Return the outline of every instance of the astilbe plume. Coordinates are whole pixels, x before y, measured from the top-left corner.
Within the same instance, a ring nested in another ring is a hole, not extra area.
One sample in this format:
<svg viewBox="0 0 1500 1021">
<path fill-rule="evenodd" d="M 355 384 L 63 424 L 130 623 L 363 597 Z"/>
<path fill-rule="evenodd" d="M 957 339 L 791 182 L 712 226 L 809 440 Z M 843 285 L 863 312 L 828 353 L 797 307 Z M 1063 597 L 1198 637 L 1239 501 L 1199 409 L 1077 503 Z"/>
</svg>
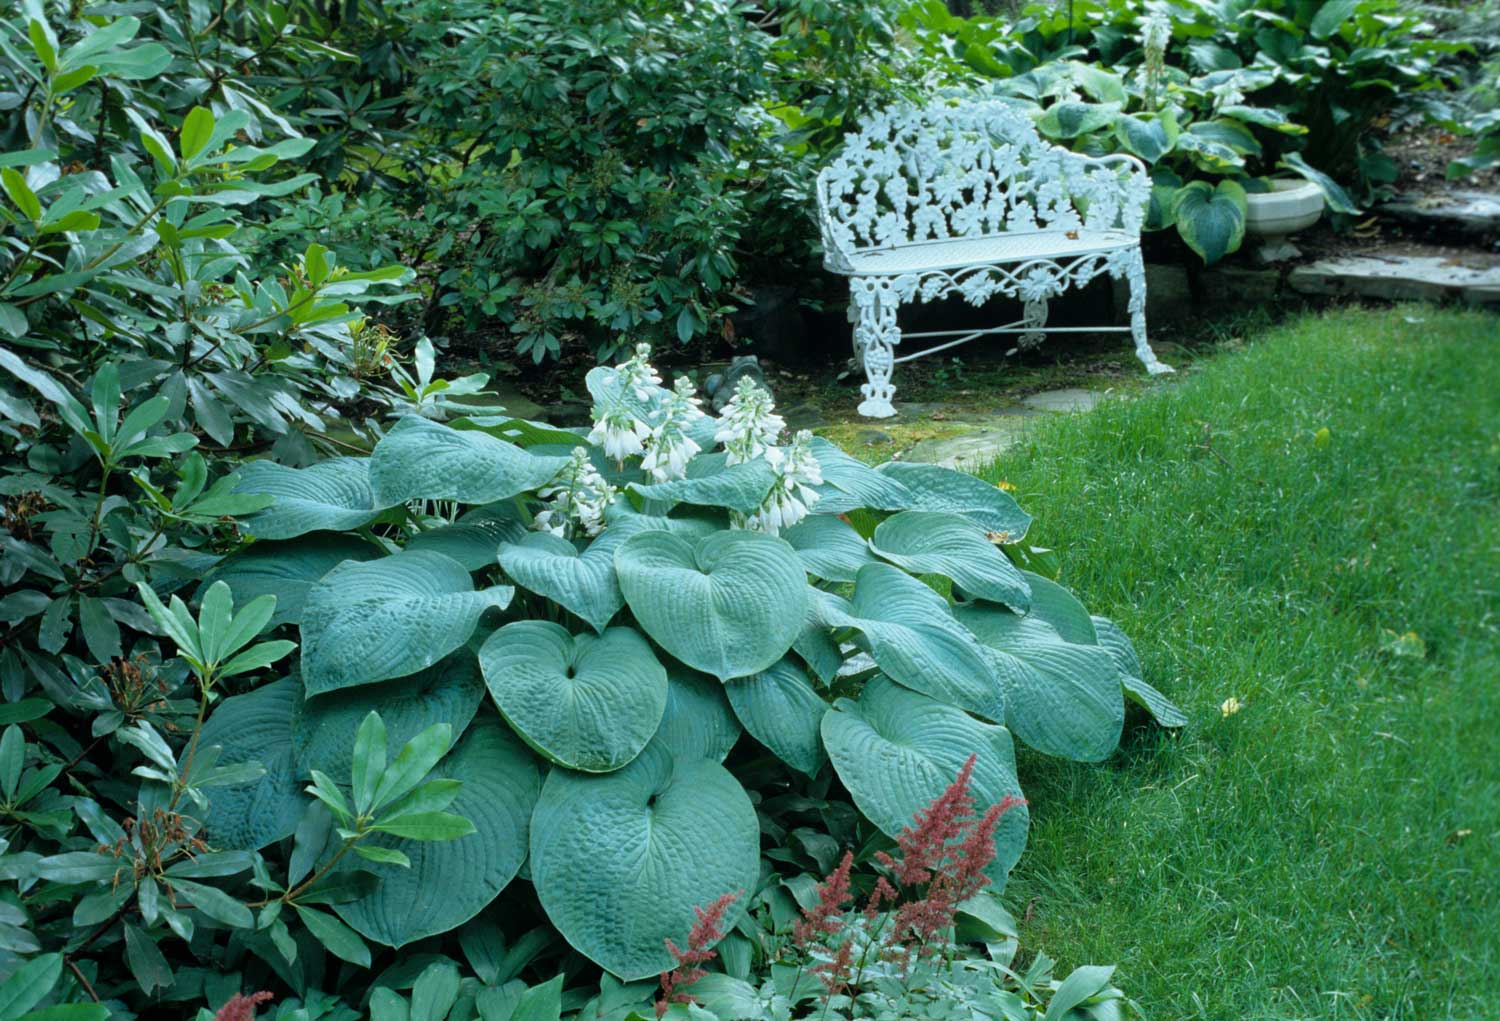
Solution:
<svg viewBox="0 0 1500 1021">
<path fill-rule="evenodd" d="M 223 1004 L 215 1014 L 214 1021 L 255 1021 L 256 1009 L 262 1003 L 271 1001 L 275 997 L 272 992 L 262 990 L 249 995 L 236 994 Z"/>
<path fill-rule="evenodd" d="M 692 1003 L 697 1001 L 690 994 L 682 991 L 682 987 L 691 985 L 706 974 L 701 965 L 717 957 L 717 952 L 711 949 L 724 935 L 721 927 L 726 910 L 740 897 L 741 892 L 725 893 L 706 908 L 694 907 L 696 920 L 689 933 L 687 949 L 681 949 L 669 938 L 665 940 L 666 948 L 676 962 L 676 968 L 660 975 L 661 994 L 655 1004 L 655 1016 L 661 1019 L 672 1003 Z"/>
</svg>

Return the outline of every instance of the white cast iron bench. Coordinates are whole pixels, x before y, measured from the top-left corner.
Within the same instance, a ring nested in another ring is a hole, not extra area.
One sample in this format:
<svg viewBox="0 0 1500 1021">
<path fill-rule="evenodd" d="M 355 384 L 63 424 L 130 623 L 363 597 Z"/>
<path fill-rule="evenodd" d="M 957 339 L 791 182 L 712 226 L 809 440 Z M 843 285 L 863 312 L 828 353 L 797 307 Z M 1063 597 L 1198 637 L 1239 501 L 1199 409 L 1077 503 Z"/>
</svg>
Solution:
<svg viewBox="0 0 1500 1021">
<path fill-rule="evenodd" d="M 893 365 L 993 334 L 1020 334 L 1020 346 L 1029 347 L 1043 340 L 1050 299 L 1103 273 L 1128 281 L 1130 325 L 1097 328 L 1133 334 L 1136 354 L 1151 374 L 1172 372 L 1148 346 L 1145 325 L 1145 280 L 1139 239 L 1151 187 L 1143 163 L 1129 155 L 1086 157 L 1042 141 L 1027 115 L 997 100 L 955 104 L 941 101 L 925 108 L 898 108 L 879 114 L 848 140 L 842 153 L 817 179 L 817 195 L 826 269 L 850 277 L 855 357 L 867 374 L 858 411 L 869 418 L 893 416 Z M 901 303 L 942 298 L 956 293 L 977 307 L 997 295 L 1022 301 L 1023 318 L 994 328 L 911 333 L 907 339 L 958 338 L 897 357 L 894 350 L 903 341 L 896 314 Z M 1065 327 L 1053 332 L 1094 331 L 1093 327 Z"/>
</svg>

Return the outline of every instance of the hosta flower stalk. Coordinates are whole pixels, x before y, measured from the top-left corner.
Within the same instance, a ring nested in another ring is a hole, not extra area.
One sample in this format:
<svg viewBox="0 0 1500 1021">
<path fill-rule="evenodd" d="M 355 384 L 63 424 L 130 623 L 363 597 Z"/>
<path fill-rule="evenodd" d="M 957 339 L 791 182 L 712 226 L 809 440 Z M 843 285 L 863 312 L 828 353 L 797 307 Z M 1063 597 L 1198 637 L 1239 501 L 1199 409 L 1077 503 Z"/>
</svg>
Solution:
<svg viewBox="0 0 1500 1021">
<path fill-rule="evenodd" d="M 534 517 L 534 526 L 567 539 L 577 535 L 598 536 L 605 527 L 604 513 L 617 492 L 590 463 L 586 449 L 575 448 L 569 462 L 552 483 L 536 492 L 547 506 Z"/>
</svg>

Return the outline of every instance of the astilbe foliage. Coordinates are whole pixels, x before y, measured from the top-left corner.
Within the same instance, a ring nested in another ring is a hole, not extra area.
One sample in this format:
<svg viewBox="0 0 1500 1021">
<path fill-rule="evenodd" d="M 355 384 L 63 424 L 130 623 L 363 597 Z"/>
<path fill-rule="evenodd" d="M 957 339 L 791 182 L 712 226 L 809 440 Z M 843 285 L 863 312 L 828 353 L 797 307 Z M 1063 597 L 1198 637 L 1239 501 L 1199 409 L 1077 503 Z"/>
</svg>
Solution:
<svg viewBox="0 0 1500 1021">
<path fill-rule="evenodd" d="M 676 962 L 676 967 L 660 976 L 661 994 L 655 1004 L 656 1017 L 661 1018 L 672 1003 L 691 1003 L 695 1001 L 691 994 L 682 991 L 682 987 L 691 985 L 706 974 L 701 965 L 718 957 L 717 952 L 711 948 L 724 936 L 721 927 L 726 910 L 741 896 L 741 892 L 725 893 L 707 907 L 694 907 L 696 922 L 690 929 L 687 948 L 680 948 L 669 937 L 665 942 L 668 951 Z"/>
</svg>

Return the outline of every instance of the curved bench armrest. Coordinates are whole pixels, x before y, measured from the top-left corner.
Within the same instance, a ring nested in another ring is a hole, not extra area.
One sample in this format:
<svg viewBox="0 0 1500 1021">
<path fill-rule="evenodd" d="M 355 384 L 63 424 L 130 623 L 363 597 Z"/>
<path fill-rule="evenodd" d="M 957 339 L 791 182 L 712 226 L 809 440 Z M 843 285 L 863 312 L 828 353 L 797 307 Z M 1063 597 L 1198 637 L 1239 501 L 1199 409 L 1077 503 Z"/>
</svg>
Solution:
<svg viewBox="0 0 1500 1021">
<path fill-rule="evenodd" d="M 825 252 L 825 265 L 832 270 L 848 272 L 852 269 L 851 257 L 854 253 L 853 246 L 839 236 L 835 229 L 835 221 L 829 206 L 829 182 L 832 172 L 832 168 L 826 167 L 817 175 L 815 189 L 820 237 Z"/>
</svg>

